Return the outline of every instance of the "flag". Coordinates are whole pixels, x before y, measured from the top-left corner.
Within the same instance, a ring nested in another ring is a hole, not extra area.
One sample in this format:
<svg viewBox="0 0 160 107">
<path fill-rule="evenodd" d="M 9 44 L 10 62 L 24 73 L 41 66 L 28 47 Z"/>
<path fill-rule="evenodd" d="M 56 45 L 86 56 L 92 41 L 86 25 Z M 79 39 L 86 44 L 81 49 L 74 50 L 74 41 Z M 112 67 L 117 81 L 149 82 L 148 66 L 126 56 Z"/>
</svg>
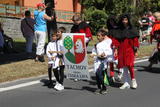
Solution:
<svg viewBox="0 0 160 107">
<path fill-rule="evenodd" d="M 106 72 L 104 70 L 104 83 L 105 85 L 109 85 L 109 82 L 108 77 Z"/>
</svg>

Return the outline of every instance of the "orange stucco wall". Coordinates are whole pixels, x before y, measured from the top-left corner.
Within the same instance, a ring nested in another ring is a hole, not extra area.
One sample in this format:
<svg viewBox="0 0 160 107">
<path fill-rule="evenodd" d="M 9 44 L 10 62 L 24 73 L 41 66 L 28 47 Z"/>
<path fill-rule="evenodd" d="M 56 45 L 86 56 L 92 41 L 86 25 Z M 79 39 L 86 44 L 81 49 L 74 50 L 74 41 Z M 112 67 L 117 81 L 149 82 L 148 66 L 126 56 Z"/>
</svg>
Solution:
<svg viewBox="0 0 160 107">
<path fill-rule="evenodd" d="M 57 0 L 57 4 L 55 5 L 55 9 L 60 10 L 73 11 L 74 11 L 73 2 L 73 0 Z M 80 12 L 81 11 L 81 7 L 79 3 L 74 4 L 77 5 L 77 10 L 76 8 L 77 12 Z"/>
<path fill-rule="evenodd" d="M 76 12 L 80 12 L 81 11 L 81 7 L 80 3 L 76 2 L 78 3 L 75 3 L 74 7 L 75 6 L 74 8 L 73 6 L 74 2 L 72 1 L 79 1 L 77 0 L 55 0 L 56 2 L 55 9 L 58 10 L 59 10 L 74 11 L 75 7 L 76 7 Z M 44 1 L 42 0 L 24 0 L 24 6 L 35 7 L 37 3 Z"/>
<path fill-rule="evenodd" d="M 55 9 L 58 10 L 63 10 L 76 12 L 80 12 L 81 10 L 81 6 L 79 2 L 78 4 L 78 0 L 55 0 L 56 2 Z M 32 7 L 36 7 L 36 4 L 45 0 L 0 0 L 0 4 L 6 4 L 6 3 L 11 5 L 15 5 L 15 1 L 19 2 L 20 7 L 21 6 Z"/>
<path fill-rule="evenodd" d="M 29 7 L 36 7 L 36 4 L 42 2 L 44 0 L 24 0 L 24 6 Z"/>
<path fill-rule="evenodd" d="M 18 5 L 22 5 L 22 1 L 24 0 L 0 0 L 0 4 L 6 4 L 11 5 L 15 5 L 16 1 L 18 4 Z"/>
</svg>

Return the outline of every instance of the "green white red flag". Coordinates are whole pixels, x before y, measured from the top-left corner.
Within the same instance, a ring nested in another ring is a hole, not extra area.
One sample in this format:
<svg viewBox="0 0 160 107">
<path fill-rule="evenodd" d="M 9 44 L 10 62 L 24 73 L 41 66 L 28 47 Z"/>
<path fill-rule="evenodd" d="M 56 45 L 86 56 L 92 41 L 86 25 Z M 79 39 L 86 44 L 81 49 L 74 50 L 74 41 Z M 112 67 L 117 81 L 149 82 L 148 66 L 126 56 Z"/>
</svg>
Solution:
<svg viewBox="0 0 160 107">
<path fill-rule="evenodd" d="M 85 79 L 89 80 L 90 78 L 88 70 L 88 66 L 87 53 L 85 42 L 85 34 L 83 33 L 63 33 L 63 36 L 64 56 L 65 65 L 67 78 L 78 79 Z"/>
</svg>

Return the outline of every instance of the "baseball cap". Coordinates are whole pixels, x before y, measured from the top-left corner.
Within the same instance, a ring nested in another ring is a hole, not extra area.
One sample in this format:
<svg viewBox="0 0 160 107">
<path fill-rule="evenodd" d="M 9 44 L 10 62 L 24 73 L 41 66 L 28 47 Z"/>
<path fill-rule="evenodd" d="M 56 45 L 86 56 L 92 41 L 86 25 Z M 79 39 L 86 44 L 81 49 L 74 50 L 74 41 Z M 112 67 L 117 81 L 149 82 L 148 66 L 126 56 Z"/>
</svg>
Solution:
<svg viewBox="0 0 160 107">
<path fill-rule="evenodd" d="M 37 7 L 45 7 L 45 4 L 43 3 L 39 3 L 38 2 Z"/>
</svg>

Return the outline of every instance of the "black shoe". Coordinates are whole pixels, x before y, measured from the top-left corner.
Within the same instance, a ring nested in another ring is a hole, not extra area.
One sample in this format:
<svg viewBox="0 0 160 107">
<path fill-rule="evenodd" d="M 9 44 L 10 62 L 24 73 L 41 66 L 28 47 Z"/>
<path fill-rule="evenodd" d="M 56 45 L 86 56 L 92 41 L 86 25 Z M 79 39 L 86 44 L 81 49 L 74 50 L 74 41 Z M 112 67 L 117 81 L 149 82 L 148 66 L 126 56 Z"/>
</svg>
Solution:
<svg viewBox="0 0 160 107">
<path fill-rule="evenodd" d="M 109 83 L 112 87 L 113 86 L 115 82 L 115 78 L 114 77 L 110 77 L 109 79 Z"/>
<path fill-rule="evenodd" d="M 101 89 L 98 89 L 93 93 L 97 94 L 101 94 Z"/>
<path fill-rule="evenodd" d="M 41 62 L 45 62 L 44 57 L 45 56 L 39 56 L 38 60 Z"/>
<path fill-rule="evenodd" d="M 108 93 L 107 89 L 103 89 L 99 92 L 104 95 Z"/>
<path fill-rule="evenodd" d="M 117 81 L 115 82 L 122 82 L 122 79 L 118 77 L 114 79 Z"/>
<path fill-rule="evenodd" d="M 152 65 L 154 64 L 150 63 L 147 67 L 147 70 L 151 70 L 152 69 Z"/>
</svg>

